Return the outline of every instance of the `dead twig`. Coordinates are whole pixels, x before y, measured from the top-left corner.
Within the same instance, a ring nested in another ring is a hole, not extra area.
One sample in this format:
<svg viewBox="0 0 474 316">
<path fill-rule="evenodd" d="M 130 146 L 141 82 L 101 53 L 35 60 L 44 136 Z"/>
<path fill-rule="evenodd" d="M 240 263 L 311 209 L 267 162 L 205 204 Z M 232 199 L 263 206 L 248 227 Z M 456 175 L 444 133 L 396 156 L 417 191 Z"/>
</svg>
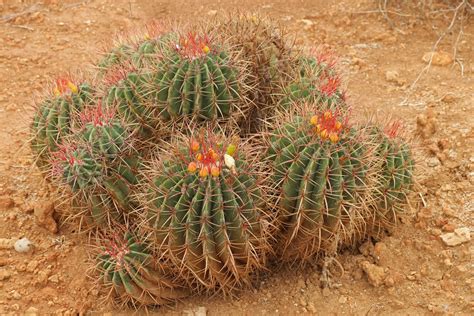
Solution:
<svg viewBox="0 0 474 316">
<path fill-rule="evenodd" d="M 457 18 L 461 16 L 460 26 L 460 30 L 453 48 L 454 52 L 453 57 L 453 61 L 459 63 L 461 68 L 461 75 L 464 76 L 463 66 L 462 62 L 456 58 L 458 44 L 459 40 L 462 36 L 463 32 L 464 19 L 469 17 L 466 17 L 468 9 L 472 11 L 473 7 L 469 2 L 469 0 L 463 0 L 452 10 L 453 16 L 448 26 L 440 36 L 434 44 L 431 50 L 432 55 L 431 53 L 428 63 L 420 72 L 417 77 L 407 90 L 407 94 L 404 100 L 399 105 L 407 105 L 409 99 L 413 93 L 416 86 L 419 81 L 422 77 L 431 67 L 434 55 L 439 45 L 446 36 L 447 34 L 451 32 L 456 23 Z"/>
</svg>

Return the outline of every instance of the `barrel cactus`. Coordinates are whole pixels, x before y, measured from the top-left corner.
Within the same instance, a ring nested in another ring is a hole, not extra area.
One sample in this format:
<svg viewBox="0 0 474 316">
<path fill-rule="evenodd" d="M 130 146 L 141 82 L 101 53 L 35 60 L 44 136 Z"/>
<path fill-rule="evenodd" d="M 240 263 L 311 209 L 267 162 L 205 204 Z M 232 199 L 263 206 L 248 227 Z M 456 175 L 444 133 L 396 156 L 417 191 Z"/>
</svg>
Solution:
<svg viewBox="0 0 474 316">
<path fill-rule="evenodd" d="M 85 211 L 86 215 L 90 215 L 96 224 L 110 223 L 112 219 L 121 221 L 137 205 L 132 196 L 133 189 L 138 183 L 137 175 L 140 164 L 140 159 L 133 147 L 127 131 L 127 125 L 118 120 L 109 112 L 102 112 L 100 105 L 89 108 L 80 113 L 81 127 L 70 137 L 64 143 L 57 151 L 52 153 L 53 178 L 59 187 L 68 187 L 72 193 L 75 206 L 73 212 Z"/>
<path fill-rule="evenodd" d="M 150 250 L 150 246 L 145 241 L 141 241 L 128 231 L 123 235 L 115 234 L 102 241 L 101 252 L 97 257 L 97 268 L 100 273 L 100 282 L 110 289 L 110 293 L 115 302 L 121 304 L 129 304 L 134 306 L 147 305 L 163 305 L 172 303 L 189 295 L 188 291 L 183 288 L 163 267 L 165 266 L 158 261 Z"/>
<path fill-rule="evenodd" d="M 150 89 L 154 95 L 157 108 L 157 113 L 162 120 L 167 121 L 174 120 L 185 117 L 189 117 L 197 121 L 208 120 L 215 120 L 230 117 L 232 113 L 242 109 L 239 104 L 241 96 L 241 87 L 239 83 L 240 70 L 231 57 L 231 53 L 221 44 L 202 34 L 188 33 L 169 41 L 168 45 L 164 45 L 161 53 L 162 59 L 150 70 L 154 75 L 150 85 Z"/>
<path fill-rule="evenodd" d="M 287 86 L 283 88 L 283 97 L 280 101 L 280 106 L 285 109 L 290 108 L 293 102 L 309 102 L 335 108 L 347 107 L 346 102 L 346 95 L 341 83 L 341 77 L 336 67 L 336 59 L 329 53 L 318 53 L 313 56 L 300 58 L 298 67 L 293 80 Z"/>
<path fill-rule="evenodd" d="M 291 40 L 287 36 L 283 28 L 260 16 L 253 15 L 238 14 L 222 18 L 218 18 L 208 25 L 208 29 L 215 33 L 217 37 L 225 39 L 234 49 L 240 51 L 239 57 L 246 62 L 249 72 L 246 83 L 251 89 L 248 93 L 248 97 L 255 105 L 240 123 L 243 129 L 254 132 L 260 130 L 260 119 L 273 115 L 274 106 L 277 101 L 281 85 L 289 80 L 296 61 Z"/>
<path fill-rule="evenodd" d="M 151 182 L 143 188 L 149 192 L 145 194 L 146 224 L 155 237 L 155 243 L 163 253 L 168 254 L 174 264 L 192 286 L 202 287 L 206 290 L 219 289 L 225 292 L 237 286 L 249 285 L 252 274 L 262 268 L 266 260 L 269 219 L 265 212 L 259 175 L 254 164 L 249 162 L 250 156 L 246 153 L 245 146 L 240 146 L 235 142 L 231 143 L 209 132 L 204 133 L 192 139 L 186 139 L 174 156 L 163 160 L 153 167 Z"/>
<path fill-rule="evenodd" d="M 415 162 L 410 148 L 406 140 L 398 136 L 400 126 L 400 122 L 392 122 L 384 128 L 376 125 L 371 125 L 371 133 L 375 143 L 379 146 L 376 147 L 376 155 L 379 160 L 379 170 L 376 189 L 373 198 L 375 217 L 374 222 L 375 226 L 379 229 L 391 228 L 397 223 L 399 218 L 406 214 L 405 210 L 409 194 L 413 189 L 414 178 L 413 177 Z"/>
<path fill-rule="evenodd" d="M 78 84 L 67 78 L 59 78 L 56 82 L 52 93 L 43 100 L 36 109 L 33 119 L 33 123 L 31 127 L 31 133 L 32 135 L 31 144 L 33 152 L 36 157 L 36 161 L 39 166 L 47 165 L 47 159 L 52 151 L 56 151 L 66 135 L 69 135 L 75 116 L 88 104 L 92 103 L 93 93 L 91 86 L 85 82 Z"/>
<path fill-rule="evenodd" d="M 320 252 L 334 252 L 341 241 L 364 229 L 365 222 L 360 220 L 367 211 L 363 202 L 366 193 L 370 188 L 368 181 L 368 162 L 371 152 L 359 131 L 348 126 L 347 119 L 337 111 L 325 110 L 309 118 L 298 116 L 280 126 L 271 138 L 267 157 L 273 168 L 273 180 L 278 198 L 277 210 L 280 214 L 282 225 L 283 258 L 288 260 L 308 259 Z"/>
</svg>

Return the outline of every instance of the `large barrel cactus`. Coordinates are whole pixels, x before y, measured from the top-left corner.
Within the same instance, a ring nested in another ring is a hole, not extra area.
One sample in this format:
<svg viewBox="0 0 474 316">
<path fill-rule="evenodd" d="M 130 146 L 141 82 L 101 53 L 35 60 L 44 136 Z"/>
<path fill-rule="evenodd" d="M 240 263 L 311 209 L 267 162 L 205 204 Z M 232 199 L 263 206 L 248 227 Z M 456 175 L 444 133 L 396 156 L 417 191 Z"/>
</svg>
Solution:
<svg viewBox="0 0 474 316">
<path fill-rule="evenodd" d="M 145 195 L 146 222 L 149 229 L 155 234 L 155 243 L 161 251 L 168 254 L 177 268 L 194 286 L 203 286 L 207 290 L 216 288 L 227 291 L 237 286 L 249 285 L 252 274 L 262 268 L 266 259 L 269 220 L 265 212 L 265 201 L 262 195 L 259 176 L 254 166 L 250 163 L 243 147 L 236 148 L 237 143 L 230 143 L 209 133 L 205 133 L 185 142 L 186 147 L 181 147 L 177 154 L 170 159 L 166 159 L 154 167 L 152 181 L 143 188 L 149 192 Z"/>
<path fill-rule="evenodd" d="M 106 287 L 110 288 L 110 293 L 117 302 L 122 304 L 141 305 L 160 305 L 169 304 L 189 295 L 189 292 L 182 287 L 168 271 L 167 272 L 150 250 L 150 246 L 144 241 L 140 241 L 129 232 L 127 232 L 123 235 L 114 234 L 115 237 L 109 237 L 102 242 L 101 252 L 97 258 L 97 268 L 100 272 L 100 280 Z"/>
<path fill-rule="evenodd" d="M 287 260 L 308 259 L 321 251 L 334 252 L 341 240 L 348 239 L 362 229 L 364 224 L 360 219 L 362 213 L 366 212 L 362 202 L 368 187 L 368 163 L 370 151 L 360 132 L 347 126 L 347 121 L 338 112 L 327 110 L 311 117 L 297 117 L 278 128 L 270 140 L 270 145 L 267 156 L 273 168 L 273 180 L 278 199 L 277 211 L 279 212 L 283 226 L 282 230 L 283 254 Z"/>
<path fill-rule="evenodd" d="M 70 79 L 62 78 L 57 80 L 52 95 L 48 96 L 38 106 L 34 115 L 31 130 L 32 137 L 31 142 L 32 149 L 35 156 L 37 164 L 41 166 L 47 165 L 47 159 L 52 151 L 56 151 L 66 135 L 69 135 L 75 116 L 88 104 L 92 103 L 93 93 L 91 86 L 87 83 L 74 84 Z"/>
<path fill-rule="evenodd" d="M 196 120 L 213 120 L 227 118 L 234 112 L 242 110 L 240 102 L 242 88 L 239 84 L 239 78 L 241 71 L 233 61 L 231 57 L 231 53 L 224 45 L 217 42 L 204 35 L 190 33 L 186 35 L 181 35 L 169 41 L 168 45 L 163 45 L 161 52 L 162 59 L 152 68 L 153 77 L 149 88 L 154 94 L 159 117 L 165 121 L 174 120 L 184 117 L 190 117 Z"/>
</svg>

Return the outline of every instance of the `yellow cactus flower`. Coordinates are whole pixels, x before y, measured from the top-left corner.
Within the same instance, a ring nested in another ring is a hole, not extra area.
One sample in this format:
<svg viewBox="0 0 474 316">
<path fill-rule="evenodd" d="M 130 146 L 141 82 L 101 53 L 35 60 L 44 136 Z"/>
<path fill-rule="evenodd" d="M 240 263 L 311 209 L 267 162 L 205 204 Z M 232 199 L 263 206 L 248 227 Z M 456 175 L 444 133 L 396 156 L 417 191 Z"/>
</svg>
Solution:
<svg viewBox="0 0 474 316">
<path fill-rule="evenodd" d="M 70 81 L 69 82 L 68 80 L 67 85 L 71 91 L 73 93 L 77 93 L 78 91 L 78 87 Z"/>
<path fill-rule="evenodd" d="M 206 44 L 202 49 L 202 50 L 205 54 L 209 53 L 210 49 Z"/>
<path fill-rule="evenodd" d="M 316 125 L 318 122 L 318 117 L 319 116 L 315 115 L 311 117 L 310 122 L 311 125 Z"/>
</svg>

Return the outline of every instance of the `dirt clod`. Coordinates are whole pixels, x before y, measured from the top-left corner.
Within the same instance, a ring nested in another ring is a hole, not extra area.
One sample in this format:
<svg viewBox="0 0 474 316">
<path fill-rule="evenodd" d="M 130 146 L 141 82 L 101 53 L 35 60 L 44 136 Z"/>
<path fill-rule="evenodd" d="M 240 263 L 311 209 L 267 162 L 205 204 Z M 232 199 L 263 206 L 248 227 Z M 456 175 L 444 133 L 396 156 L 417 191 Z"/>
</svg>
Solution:
<svg viewBox="0 0 474 316">
<path fill-rule="evenodd" d="M 449 65 L 453 63 L 453 59 L 452 55 L 446 52 L 441 51 L 439 52 L 428 52 L 423 55 L 422 59 L 425 63 L 429 63 L 431 59 L 431 63 L 432 65 L 441 66 L 445 66 Z"/>
<path fill-rule="evenodd" d="M 57 224 L 53 217 L 55 209 L 54 203 L 50 201 L 39 201 L 34 207 L 34 213 L 38 225 L 48 230 L 53 233 L 56 233 L 58 230 Z"/>
<path fill-rule="evenodd" d="M 367 261 L 363 261 L 360 265 L 363 270 L 366 274 L 368 279 L 368 282 L 375 287 L 378 287 L 384 284 L 385 276 L 386 278 L 385 272 L 383 267 L 380 267 Z"/>
</svg>

